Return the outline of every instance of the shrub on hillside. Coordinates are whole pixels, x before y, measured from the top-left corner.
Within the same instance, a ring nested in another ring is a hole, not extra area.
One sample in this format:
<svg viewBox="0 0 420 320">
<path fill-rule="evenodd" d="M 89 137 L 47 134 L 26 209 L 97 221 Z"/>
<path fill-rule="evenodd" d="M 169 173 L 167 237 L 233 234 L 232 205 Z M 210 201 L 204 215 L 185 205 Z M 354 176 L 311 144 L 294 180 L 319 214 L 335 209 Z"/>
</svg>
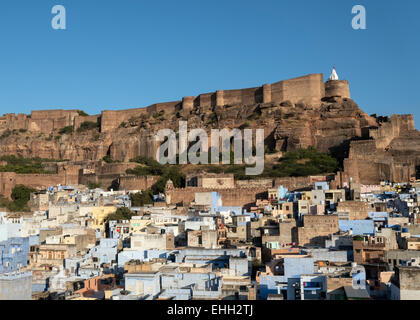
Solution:
<svg viewBox="0 0 420 320">
<path fill-rule="evenodd" d="M 79 133 L 91 130 L 95 130 L 99 128 L 99 123 L 95 122 L 87 121 L 83 121 L 80 126 L 77 130 Z"/>
<path fill-rule="evenodd" d="M 69 134 L 73 133 L 74 129 L 73 126 L 66 126 L 59 130 L 59 134 Z"/>
</svg>

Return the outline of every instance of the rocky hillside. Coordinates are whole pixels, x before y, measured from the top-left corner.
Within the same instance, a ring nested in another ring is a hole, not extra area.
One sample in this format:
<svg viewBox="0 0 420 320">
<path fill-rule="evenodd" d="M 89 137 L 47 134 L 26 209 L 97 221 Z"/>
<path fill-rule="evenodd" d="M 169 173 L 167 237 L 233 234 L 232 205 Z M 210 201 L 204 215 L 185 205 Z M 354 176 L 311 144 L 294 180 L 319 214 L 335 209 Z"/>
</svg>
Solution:
<svg viewBox="0 0 420 320">
<path fill-rule="evenodd" d="M 315 107 L 301 103 L 294 104 L 289 101 L 278 103 L 264 103 L 249 105 L 227 105 L 223 107 L 196 107 L 192 110 L 181 110 L 173 112 L 162 112 L 151 115 L 141 114 L 121 123 L 119 127 L 109 132 L 100 132 L 100 126 L 86 126 L 86 130 L 54 130 L 50 134 L 40 133 L 34 133 L 29 130 L 15 130 L 7 135 L 3 134 L 0 138 L 0 154 L 5 155 L 13 155 L 25 157 L 36 157 L 52 159 L 77 161 L 90 160 L 99 160 L 108 155 L 110 159 L 126 162 L 139 155 L 150 157 L 154 156 L 157 148 L 154 138 L 155 133 L 161 128 L 169 128 L 178 131 L 178 124 L 180 120 L 188 121 L 188 129 L 203 128 L 210 133 L 211 128 L 264 128 L 266 140 L 265 144 L 267 152 L 280 151 L 288 151 L 312 146 L 321 151 L 337 153 L 344 152 L 346 146 L 350 140 L 362 137 L 366 128 L 378 126 L 376 119 L 363 112 L 353 100 L 346 98 L 332 98 Z"/>
</svg>

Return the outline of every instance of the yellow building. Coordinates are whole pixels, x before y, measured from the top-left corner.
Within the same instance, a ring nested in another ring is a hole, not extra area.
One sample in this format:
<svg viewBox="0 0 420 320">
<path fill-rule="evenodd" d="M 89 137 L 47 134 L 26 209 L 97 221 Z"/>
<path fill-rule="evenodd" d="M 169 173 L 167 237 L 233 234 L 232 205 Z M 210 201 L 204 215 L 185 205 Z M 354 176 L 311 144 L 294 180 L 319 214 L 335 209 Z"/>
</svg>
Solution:
<svg viewBox="0 0 420 320">
<path fill-rule="evenodd" d="M 104 235 L 105 229 L 105 219 L 106 219 L 108 215 L 115 213 L 117 209 L 117 207 L 113 206 L 100 206 L 98 207 L 92 207 L 91 210 L 94 221 L 93 225 L 91 226 L 96 230 L 100 230 Z"/>
<path fill-rule="evenodd" d="M 312 191 L 304 191 L 306 192 L 302 192 L 302 199 L 300 200 L 304 200 L 311 201 L 312 199 Z"/>
</svg>

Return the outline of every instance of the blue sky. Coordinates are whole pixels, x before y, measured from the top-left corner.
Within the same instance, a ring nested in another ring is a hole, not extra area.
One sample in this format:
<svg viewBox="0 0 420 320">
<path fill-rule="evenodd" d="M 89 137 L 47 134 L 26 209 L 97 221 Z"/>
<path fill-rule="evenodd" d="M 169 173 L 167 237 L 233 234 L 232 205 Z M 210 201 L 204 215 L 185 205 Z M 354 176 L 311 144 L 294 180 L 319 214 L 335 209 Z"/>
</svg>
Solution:
<svg viewBox="0 0 420 320">
<path fill-rule="evenodd" d="M 350 81 L 352 98 L 369 114 L 415 113 L 416 127 L 420 127 L 419 77 L 420 27 L 420 2 L 416 0 L 384 1 L 314 0 L 252 0 L 181 0 L 175 1 L 117 0 L 1 0 L 0 5 L 0 113 L 28 113 L 33 109 L 80 108 L 91 114 L 98 113 L 102 110 L 142 107 L 158 102 L 180 100 L 182 96 L 195 95 L 220 89 L 233 89 L 251 87 L 312 73 L 324 73 L 324 78 L 328 78 L 332 65 L 336 66 L 339 76 Z M 64 5 L 67 11 L 67 30 L 53 30 L 51 26 L 51 9 L 56 4 Z M 367 30 L 352 30 L 352 7 L 357 4 L 365 5 L 367 12 Z"/>
</svg>

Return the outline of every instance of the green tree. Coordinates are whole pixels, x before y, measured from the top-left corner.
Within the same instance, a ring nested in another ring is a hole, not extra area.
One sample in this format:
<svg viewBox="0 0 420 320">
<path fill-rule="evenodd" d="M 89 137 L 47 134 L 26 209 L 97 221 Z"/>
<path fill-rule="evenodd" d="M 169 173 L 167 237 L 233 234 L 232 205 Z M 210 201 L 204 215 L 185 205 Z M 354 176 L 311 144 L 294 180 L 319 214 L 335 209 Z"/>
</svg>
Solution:
<svg viewBox="0 0 420 320">
<path fill-rule="evenodd" d="M 10 211 L 29 211 L 27 204 L 30 199 L 30 194 L 37 191 L 35 189 L 22 185 L 17 185 L 13 188 L 11 196 L 14 202 L 10 202 L 8 207 Z"/>
<path fill-rule="evenodd" d="M 92 190 L 93 189 L 100 188 L 101 186 L 101 184 L 96 182 L 89 182 L 87 185 L 88 189 Z"/>
<path fill-rule="evenodd" d="M 130 197 L 132 206 L 136 206 L 135 207 L 139 206 L 143 206 L 147 204 L 152 204 L 153 202 L 153 192 L 150 190 L 144 190 L 144 191 L 137 193 L 131 194 Z"/>
<path fill-rule="evenodd" d="M 181 172 L 178 167 L 177 167 L 170 166 L 165 168 L 164 174 L 162 176 L 155 185 L 152 186 L 152 189 L 155 194 L 157 193 L 164 192 L 165 187 L 168 180 L 172 180 L 173 183 L 175 188 L 180 188 L 184 186 L 185 184 L 185 175 L 181 173 Z"/>
<path fill-rule="evenodd" d="M 136 214 L 129 209 L 125 207 L 121 207 L 117 209 L 116 212 L 109 215 L 108 215 L 106 219 L 105 218 L 106 222 L 108 222 L 112 220 L 130 220 L 132 216 L 133 216 Z"/>
<path fill-rule="evenodd" d="M 87 113 L 81 110 L 76 111 L 78 112 L 79 116 L 83 116 L 84 117 L 89 116 Z"/>
<path fill-rule="evenodd" d="M 11 197 L 14 201 L 19 202 L 28 202 L 30 199 L 30 194 L 34 192 L 36 192 L 36 190 L 30 187 L 28 187 L 24 185 L 17 185 L 13 188 L 12 192 Z"/>
<path fill-rule="evenodd" d="M 66 126 L 59 130 L 59 134 L 69 134 L 73 133 L 74 129 L 74 127 L 72 126 Z"/>
<path fill-rule="evenodd" d="M 80 126 L 77 130 L 79 133 L 91 130 L 95 130 L 99 128 L 99 123 L 90 121 L 83 121 Z"/>
</svg>

